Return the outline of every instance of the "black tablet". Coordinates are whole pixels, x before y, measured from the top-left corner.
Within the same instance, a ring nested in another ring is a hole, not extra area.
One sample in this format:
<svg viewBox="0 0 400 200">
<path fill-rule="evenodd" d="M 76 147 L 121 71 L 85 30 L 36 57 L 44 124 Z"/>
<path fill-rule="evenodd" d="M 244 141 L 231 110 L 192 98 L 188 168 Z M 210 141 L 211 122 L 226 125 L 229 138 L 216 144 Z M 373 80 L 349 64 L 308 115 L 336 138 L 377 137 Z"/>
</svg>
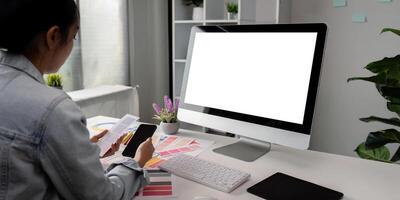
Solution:
<svg viewBox="0 0 400 200">
<path fill-rule="evenodd" d="M 342 198 L 343 194 L 334 190 L 320 186 L 316 184 L 305 181 L 282 173 L 277 173 L 260 182 L 247 189 L 248 192 L 262 198 L 269 200 L 298 200 L 302 199 L 313 200 L 338 200 Z"/>
</svg>

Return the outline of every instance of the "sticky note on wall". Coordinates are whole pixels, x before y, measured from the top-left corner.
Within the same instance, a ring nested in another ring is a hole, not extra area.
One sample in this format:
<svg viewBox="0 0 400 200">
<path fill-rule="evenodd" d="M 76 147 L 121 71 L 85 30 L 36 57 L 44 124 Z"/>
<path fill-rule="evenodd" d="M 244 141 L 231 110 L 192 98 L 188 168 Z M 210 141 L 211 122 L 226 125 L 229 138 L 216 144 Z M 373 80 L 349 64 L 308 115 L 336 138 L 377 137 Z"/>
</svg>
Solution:
<svg viewBox="0 0 400 200">
<path fill-rule="evenodd" d="M 347 4 L 347 0 L 332 0 L 333 6 L 336 7 L 345 7 Z"/>
<path fill-rule="evenodd" d="M 362 13 L 354 13 L 352 16 L 352 22 L 357 23 L 365 23 L 367 20 L 366 15 Z"/>
</svg>

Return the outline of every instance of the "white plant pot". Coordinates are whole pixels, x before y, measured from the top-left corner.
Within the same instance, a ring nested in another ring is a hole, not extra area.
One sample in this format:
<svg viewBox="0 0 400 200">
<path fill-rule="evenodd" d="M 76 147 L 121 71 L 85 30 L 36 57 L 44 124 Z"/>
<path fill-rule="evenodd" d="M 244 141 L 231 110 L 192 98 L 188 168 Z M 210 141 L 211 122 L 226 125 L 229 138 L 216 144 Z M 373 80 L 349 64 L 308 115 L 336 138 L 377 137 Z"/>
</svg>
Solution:
<svg viewBox="0 0 400 200">
<path fill-rule="evenodd" d="M 203 16 L 204 12 L 203 7 L 195 7 L 193 8 L 193 12 L 192 19 L 195 20 L 203 20 L 204 18 L 204 14 Z"/>
<path fill-rule="evenodd" d="M 160 127 L 162 131 L 162 132 L 169 135 L 176 134 L 180 126 L 180 123 L 179 122 L 173 123 L 166 123 L 162 122 L 160 123 Z"/>
<path fill-rule="evenodd" d="M 227 12 L 227 20 L 236 20 L 237 18 L 237 13 L 235 13 Z"/>
</svg>

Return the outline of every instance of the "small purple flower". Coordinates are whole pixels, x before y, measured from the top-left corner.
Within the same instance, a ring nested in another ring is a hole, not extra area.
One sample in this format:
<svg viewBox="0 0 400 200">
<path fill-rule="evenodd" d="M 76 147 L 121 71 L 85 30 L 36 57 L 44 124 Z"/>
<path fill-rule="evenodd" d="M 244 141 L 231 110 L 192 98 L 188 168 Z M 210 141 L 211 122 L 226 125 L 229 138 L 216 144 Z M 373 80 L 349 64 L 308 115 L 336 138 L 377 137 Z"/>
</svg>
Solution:
<svg viewBox="0 0 400 200">
<path fill-rule="evenodd" d="M 161 122 L 170 123 L 178 122 L 177 121 L 177 111 L 179 104 L 179 99 L 177 98 L 174 99 L 174 103 L 169 97 L 170 96 L 164 95 L 163 98 L 164 107 L 157 105 L 159 104 L 153 103 L 152 106 L 153 108 L 156 113 L 153 118 Z"/>
<path fill-rule="evenodd" d="M 173 112 L 173 105 L 171 100 L 168 96 L 164 96 L 164 104 L 165 110 L 166 108 L 169 113 Z"/>
<path fill-rule="evenodd" d="M 160 106 L 155 103 L 152 104 L 154 110 L 158 116 L 161 112 L 161 110 Z"/>
<path fill-rule="evenodd" d="M 172 113 L 174 111 L 173 108 L 173 104 L 171 100 L 171 99 L 168 100 L 167 109 L 169 113 Z"/>
<path fill-rule="evenodd" d="M 178 110 L 179 106 L 179 99 L 177 98 L 175 98 L 174 110 Z"/>
<path fill-rule="evenodd" d="M 163 98 L 164 102 L 164 107 L 167 108 L 168 100 L 169 98 L 166 94 Z"/>
</svg>

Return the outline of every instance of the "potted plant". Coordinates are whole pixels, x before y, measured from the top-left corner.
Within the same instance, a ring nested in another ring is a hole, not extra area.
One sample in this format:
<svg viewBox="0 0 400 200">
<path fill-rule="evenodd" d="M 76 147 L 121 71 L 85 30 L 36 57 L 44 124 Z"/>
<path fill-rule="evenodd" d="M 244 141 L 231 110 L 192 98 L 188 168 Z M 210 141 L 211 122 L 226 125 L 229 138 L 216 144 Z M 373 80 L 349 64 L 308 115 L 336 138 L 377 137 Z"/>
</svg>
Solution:
<svg viewBox="0 0 400 200">
<path fill-rule="evenodd" d="M 171 102 L 173 101 L 167 96 L 164 96 L 164 106 L 162 109 L 158 104 L 154 103 L 153 104 L 153 108 L 155 112 L 154 119 L 159 120 L 160 122 L 160 127 L 162 131 L 166 134 L 176 134 L 179 128 L 179 122 L 177 118 L 177 112 L 179 104 L 179 100 L 175 98 L 175 102 Z"/>
<path fill-rule="evenodd" d="M 400 128 L 400 55 L 397 56 L 389 58 L 387 57 L 381 60 L 370 63 L 365 68 L 374 74 L 374 76 L 368 77 L 357 77 L 351 78 L 347 81 L 357 80 L 361 80 L 374 83 L 378 91 L 387 101 L 387 108 L 388 110 L 397 114 L 397 116 L 390 119 L 373 116 L 359 119 L 364 122 L 380 122 Z M 362 158 L 392 163 L 400 160 L 400 146 L 391 158 L 390 152 L 386 145 L 390 143 L 400 143 L 400 132 L 393 128 L 374 132 L 370 132 L 365 142 L 361 142 L 355 150 L 358 155 Z M 391 32 L 400 36 L 400 30 L 386 28 L 380 33 L 387 32 Z"/>
<path fill-rule="evenodd" d="M 229 20 L 233 20 L 237 19 L 238 8 L 238 4 L 233 2 L 229 2 L 226 4 L 227 14 L 227 19 Z"/>
<path fill-rule="evenodd" d="M 193 10 L 192 19 L 195 20 L 203 20 L 204 18 L 203 11 L 204 13 L 203 7 L 201 7 L 203 4 L 203 0 L 184 0 L 185 4 L 188 6 L 193 6 Z"/>
<path fill-rule="evenodd" d="M 58 88 L 56 89 L 61 89 L 62 91 L 63 87 L 62 82 L 62 76 L 60 74 L 56 74 L 57 73 L 53 74 L 48 74 L 47 77 L 47 85 L 51 87 Z"/>
</svg>

